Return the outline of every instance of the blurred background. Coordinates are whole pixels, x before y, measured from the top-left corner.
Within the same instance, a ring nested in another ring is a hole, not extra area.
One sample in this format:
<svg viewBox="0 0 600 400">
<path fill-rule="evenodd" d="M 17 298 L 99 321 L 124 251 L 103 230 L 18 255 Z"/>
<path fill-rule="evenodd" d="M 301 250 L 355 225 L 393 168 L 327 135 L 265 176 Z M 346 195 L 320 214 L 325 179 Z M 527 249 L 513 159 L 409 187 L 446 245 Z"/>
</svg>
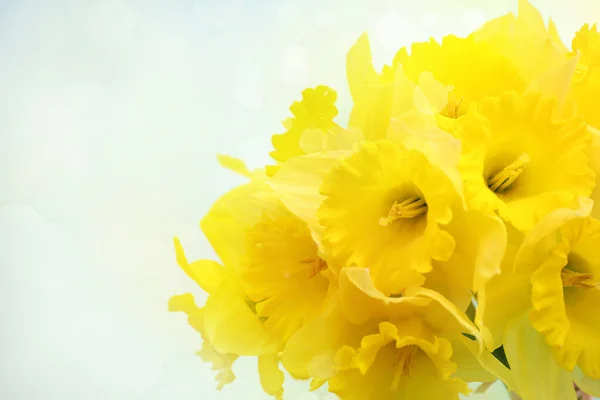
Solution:
<svg viewBox="0 0 600 400">
<path fill-rule="evenodd" d="M 345 81 L 345 54 L 362 32 L 369 32 L 377 66 L 390 61 L 399 46 L 449 34 L 466 35 L 486 20 L 517 9 L 517 0 L 343 0 L 52 0 L 0 0 L 0 353 L 0 399 L 52 400 L 267 399 L 259 387 L 255 360 L 243 359 L 236 365 L 237 381 L 217 393 L 210 366 L 194 355 L 202 343 L 181 314 L 168 314 L 167 302 L 170 295 L 192 291 L 201 302 L 205 297 L 176 266 L 171 238 L 178 234 L 190 258 L 214 257 L 197 224 L 214 200 L 242 180 L 216 163 L 217 152 L 242 158 L 253 168 L 267 163 L 271 134 L 283 131 L 280 122 L 289 115 L 288 107 L 306 86 L 325 84 L 339 90 L 339 122 L 344 124 L 351 104 Z M 600 21 L 600 3 L 590 0 L 532 0 L 546 18 L 553 16 L 566 44 L 582 23 Z M 286 400 L 334 399 L 323 393 L 308 394 L 303 383 L 290 382 L 286 387 Z"/>
</svg>

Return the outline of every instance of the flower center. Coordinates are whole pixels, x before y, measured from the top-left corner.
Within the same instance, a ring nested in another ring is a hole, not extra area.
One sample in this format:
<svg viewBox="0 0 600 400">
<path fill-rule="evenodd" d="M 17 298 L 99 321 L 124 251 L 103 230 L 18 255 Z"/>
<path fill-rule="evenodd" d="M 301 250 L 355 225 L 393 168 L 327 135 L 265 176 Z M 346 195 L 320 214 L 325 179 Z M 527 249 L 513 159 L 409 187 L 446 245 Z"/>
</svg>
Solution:
<svg viewBox="0 0 600 400">
<path fill-rule="evenodd" d="M 424 199 L 417 196 L 413 196 L 406 199 L 400 203 L 394 202 L 389 212 L 387 217 L 380 218 L 379 225 L 386 226 L 399 219 L 407 219 L 417 217 L 428 212 L 428 207 Z"/>
<path fill-rule="evenodd" d="M 508 190 L 510 187 L 522 173 L 525 167 L 530 160 L 529 156 L 525 153 L 516 158 L 517 159 L 497 173 L 493 175 L 487 180 L 487 184 L 490 189 L 491 190 L 496 193 L 502 193 Z"/>
<path fill-rule="evenodd" d="M 455 119 L 459 118 L 460 108 L 463 102 L 462 98 L 461 100 L 457 101 L 458 100 L 449 100 L 444 109 L 439 113 L 449 118 Z"/>
<path fill-rule="evenodd" d="M 410 376 L 411 362 L 412 358 L 417 353 L 418 347 L 413 345 L 409 345 L 396 350 L 398 351 L 392 367 L 396 369 L 395 370 L 394 377 L 392 383 L 392 389 L 394 390 L 398 388 L 399 383 L 401 376 Z"/>
<path fill-rule="evenodd" d="M 598 282 L 594 279 L 594 275 L 590 273 L 582 273 L 576 272 L 566 268 L 561 271 L 561 276 L 563 287 L 568 288 L 574 288 L 589 289 L 598 288 Z"/>
<path fill-rule="evenodd" d="M 328 266 L 326 262 L 322 259 L 320 257 L 316 257 L 316 259 L 310 258 L 311 259 L 302 260 L 301 263 L 304 264 L 311 264 L 309 279 L 310 279 L 314 277 L 322 271 L 326 269 Z"/>
</svg>

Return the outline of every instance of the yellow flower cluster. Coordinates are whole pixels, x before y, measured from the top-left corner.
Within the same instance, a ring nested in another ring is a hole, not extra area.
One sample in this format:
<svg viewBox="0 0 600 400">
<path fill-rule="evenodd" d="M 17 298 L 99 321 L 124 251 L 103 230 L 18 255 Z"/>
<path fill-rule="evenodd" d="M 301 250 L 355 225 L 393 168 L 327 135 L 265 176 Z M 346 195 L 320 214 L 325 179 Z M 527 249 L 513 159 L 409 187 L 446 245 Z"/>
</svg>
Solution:
<svg viewBox="0 0 600 400">
<path fill-rule="evenodd" d="M 231 367 L 239 356 L 257 356 L 260 381 L 267 394 L 283 398 L 284 368 L 293 378 L 310 380 L 312 390 L 324 386 L 343 399 L 456 399 L 469 392 L 468 383 L 502 381 L 523 400 L 575 400 L 574 382 L 586 392 L 600 397 L 600 226 L 596 174 L 600 168 L 600 31 L 586 24 L 574 37 L 571 50 L 563 45 L 551 20 L 548 25 L 526 0 L 519 1 L 519 12 L 494 19 L 466 38 L 450 36 L 400 49 L 391 64 L 378 71 L 373 67 L 368 39 L 363 35 L 347 55 L 347 74 L 353 105 L 347 128 L 336 124 L 336 92 L 325 86 L 307 89 L 291 108 L 293 116 L 284 122 L 285 132 L 273 136 L 273 165 L 250 172 L 241 161 L 222 155 L 222 165 L 246 176 L 249 181 L 220 197 L 200 224 L 222 264 L 207 260 L 188 262 L 177 238 L 175 242 L 178 265 L 209 295 L 205 306 L 198 307 L 189 293 L 171 298 L 170 311 L 183 311 L 204 340 L 200 355 L 214 366 L 219 388 L 235 379 Z"/>
</svg>

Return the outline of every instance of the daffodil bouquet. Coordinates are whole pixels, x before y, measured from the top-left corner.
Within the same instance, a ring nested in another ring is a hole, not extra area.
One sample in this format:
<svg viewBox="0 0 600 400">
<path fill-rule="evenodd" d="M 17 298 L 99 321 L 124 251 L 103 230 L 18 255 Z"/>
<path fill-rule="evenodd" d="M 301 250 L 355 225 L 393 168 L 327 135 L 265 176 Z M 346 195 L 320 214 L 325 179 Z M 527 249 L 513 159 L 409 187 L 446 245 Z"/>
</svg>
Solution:
<svg viewBox="0 0 600 400">
<path fill-rule="evenodd" d="M 266 393 L 281 399 L 283 395 L 284 368 L 295 379 L 310 380 L 311 390 L 327 384 L 328 390 L 343 399 L 456 399 L 469 392 L 470 382 L 490 383 L 500 379 L 511 392 L 525 400 L 576 399 L 576 389 L 600 397 L 600 227 L 596 173 L 600 165 L 600 32 L 587 24 L 576 33 L 570 50 L 562 43 L 552 20 L 547 26 L 537 10 L 522 0 L 517 15 L 509 14 L 491 21 L 465 38 L 450 36 L 400 49 L 390 65 L 378 71 L 373 67 L 368 36 L 361 36 L 347 55 L 347 76 L 353 104 L 347 128 L 336 124 L 336 91 L 324 86 L 306 89 L 284 123 L 285 132 L 273 136 L 272 164 L 251 172 L 242 161 L 226 156 L 219 157 L 221 164 L 249 179 L 217 200 L 200 225 L 221 261 L 188 261 L 178 239 L 174 239 L 178 265 L 209 295 L 205 306 L 196 305 L 191 294 L 176 295 L 169 303 L 170 311 L 183 311 L 204 341 L 199 354 L 214 367 L 219 388 L 235 379 L 231 367 L 239 356 L 257 356 L 260 381 Z"/>
</svg>

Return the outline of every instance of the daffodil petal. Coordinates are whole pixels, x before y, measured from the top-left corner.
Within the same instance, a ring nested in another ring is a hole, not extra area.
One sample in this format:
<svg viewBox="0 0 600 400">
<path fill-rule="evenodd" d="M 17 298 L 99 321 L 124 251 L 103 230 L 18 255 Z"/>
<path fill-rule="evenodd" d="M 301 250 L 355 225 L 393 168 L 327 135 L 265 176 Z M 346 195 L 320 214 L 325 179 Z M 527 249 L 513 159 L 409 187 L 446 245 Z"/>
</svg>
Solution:
<svg viewBox="0 0 600 400">
<path fill-rule="evenodd" d="M 176 254 L 176 258 L 179 265 L 189 277 L 195 281 L 205 292 L 210 293 L 214 292 L 225 278 L 226 276 L 226 269 L 216 262 L 209 260 L 201 260 L 195 261 L 190 264 L 187 260 L 182 246 L 178 238 L 174 238 L 174 242 Z"/>
<path fill-rule="evenodd" d="M 535 400 L 539 399 L 552 400 L 576 400 L 573 384 L 570 374 L 558 364 L 551 349 L 546 343 L 544 336 L 534 330 L 526 314 L 509 323 L 506 332 L 504 343 L 504 347 L 514 378 L 517 392 L 523 400 Z"/>
<path fill-rule="evenodd" d="M 199 224 L 206 237 L 221 260 L 229 268 L 239 268 L 242 263 L 242 258 L 246 247 L 245 229 L 257 225 L 264 213 L 268 213 L 280 206 L 276 197 L 269 186 L 262 182 L 254 181 L 235 188 L 218 199 Z"/>
<path fill-rule="evenodd" d="M 197 354 L 205 361 L 212 364 L 212 369 L 217 372 L 215 379 L 218 383 L 217 390 L 221 390 L 226 385 L 235 380 L 235 376 L 232 370 L 232 366 L 239 356 L 234 354 L 230 354 L 219 352 L 209 341 L 206 334 L 204 326 L 204 309 L 196 306 L 193 296 L 189 294 L 174 296 L 169 300 L 169 312 L 184 312 L 188 317 L 188 323 L 200 334 L 203 339 L 202 348 Z"/>
<path fill-rule="evenodd" d="M 514 272 L 523 274 L 531 272 L 539 266 L 538 258 L 539 254 L 537 253 L 539 244 L 561 226 L 572 220 L 588 216 L 592 209 L 593 203 L 589 198 L 580 197 L 578 200 L 580 205 L 576 208 L 561 208 L 553 211 L 539 222 L 525 237 L 516 255 L 514 266 Z"/>
<path fill-rule="evenodd" d="M 293 213 L 308 224 L 311 229 L 320 230 L 316 212 L 325 197 L 319 191 L 325 175 L 345 157 L 349 154 L 344 151 L 333 151 L 331 152 L 317 153 L 296 157 L 284 163 L 274 176 L 270 184 L 279 197 L 282 203 Z"/>
<path fill-rule="evenodd" d="M 560 115 L 564 106 L 566 98 L 571 86 L 573 76 L 576 70 L 579 59 L 579 57 L 575 56 L 565 62 L 561 65 L 547 71 L 530 84 L 528 91 L 534 92 L 538 91 L 542 93 L 546 98 L 555 100 L 557 103 L 557 113 Z"/>
<path fill-rule="evenodd" d="M 518 5 L 518 21 L 521 26 L 525 29 L 537 34 L 542 37 L 547 35 L 546 27 L 543 19 L 540 12 L 527 0 L 519 0 Z"/>
<path fill-rule="evenodd" d="M 228 278 L 208 298 L 205 308 L 205 328 L 208 339 L 219 352 L 243 355 L 252 355 L 256 356 L 272 354 L 278 350 L 279 342 L 271 336 L 262 323 L 245 302 L 243 291 L 238 282 L 233 278 Z"/>
<path fill-rule="evenodd" d="M 453 351 L 451 360 L 458 366 L 457 370 L 454 376 L 466 382 L 489 382 L 494 381 L 498 378 L 493 374 L 484 368 L 476 355 L 478 353 L 478 349 L 472 349 L 467 346 L 465 341 L 469 341 L 477 348 L 477 343 L 460 334 L 450 339 Z M 490 357 L 494 357 L 490 353 Z"/>
<path fill-rule="evenodd" d="M 528 276 L 524 275 L 515 275 L 503 274 L 494 276 L 488 280 L 482 289 L 478 292 L 478 305 L 476 313 L 475 322 L 479 326 L 485 345 L 490 351 L 494 350 L 502 345 L 505 328 L 507 323 L 513 319 L 525 314 L 530 307 L 530 285 Z"/>
<path fill-rule="evenodd" d="M 404 316 L 409 316 L 415 313 L 418 307 L 422 307 L 430 303 L 430 299 L 423 297 L 419 298 L 414 296 L 408 297 L 390 297 L 386 296 L 376 288 L 368 269 L 362 268 L 344 268 L 340 271 L 339 280 L 339 290 L 342 308 L 348 320 L 355 324 L 361 324 L 372 318 L 384 317 L 393 315 L 397 317 Z"/>
<path fill-rule="evenodd" d="M 376 78 L 376 73 L 372 63 L 372 58 L 369 40 L 367 34 L 363 34 L 349 51 L 347 57 L 347 77 L 349 84 L 350 92 L 355 103 L 358 102 L 364 98 L 364 90 L 367 84 L 375 80 Z"/>
<path fill-rule="evenodd" d="M 219 164 L 225 168 L 237 173 L 243 176 L 250 178 L 252 174 L 248 169 L 245 163 L 241 160 L 237 158 L 228 155 L 220 154 L 217 157 Z"/>
<path fill-rule="evenodd" d="M 600 218 L 600 130 L 594 128 L 588 125 L 588 129 L 591 133 L 592 141 L 588 149 L 587 156 L 590 164 L 590 168 L 595 172 L 595 184 L 594 189 L 590 196 L 594 203 L 594 206 L 591 215 L 596 218 Z"/>
<path fill-rule="evenodd" d="M 556 24 L 552 18 L 550 18 L 548 24 L 548 33 L 550 37 L 556 46 L 565 54 L 569 52 L 569 50 L 564 44 L 561 38 L 557 28 Z"/>
<path fill-rule="evenodd" d="M 279 400 L 283 399 L 283 392 L 284 374 L 279 368 L 279 361 L 276 354 L 272 354 L 258 357 L 258 367 L 261 386 L 265 392 Z"/>
<path fill-rule="evenodd" d="M 488 351 L 481 351 L 480 346 L 477 342 L 470 339 L 460 334 L 456 339 L 452 341 L 453 352 L 453 361 L 459 365 L 456 375 L 457 377 L 466 381 L 489 382 L 500 378 L 508 388 L 516 387 L 510 370 Z M 486 371 L 482 373 L 481 369 Z"/>
</svg>

